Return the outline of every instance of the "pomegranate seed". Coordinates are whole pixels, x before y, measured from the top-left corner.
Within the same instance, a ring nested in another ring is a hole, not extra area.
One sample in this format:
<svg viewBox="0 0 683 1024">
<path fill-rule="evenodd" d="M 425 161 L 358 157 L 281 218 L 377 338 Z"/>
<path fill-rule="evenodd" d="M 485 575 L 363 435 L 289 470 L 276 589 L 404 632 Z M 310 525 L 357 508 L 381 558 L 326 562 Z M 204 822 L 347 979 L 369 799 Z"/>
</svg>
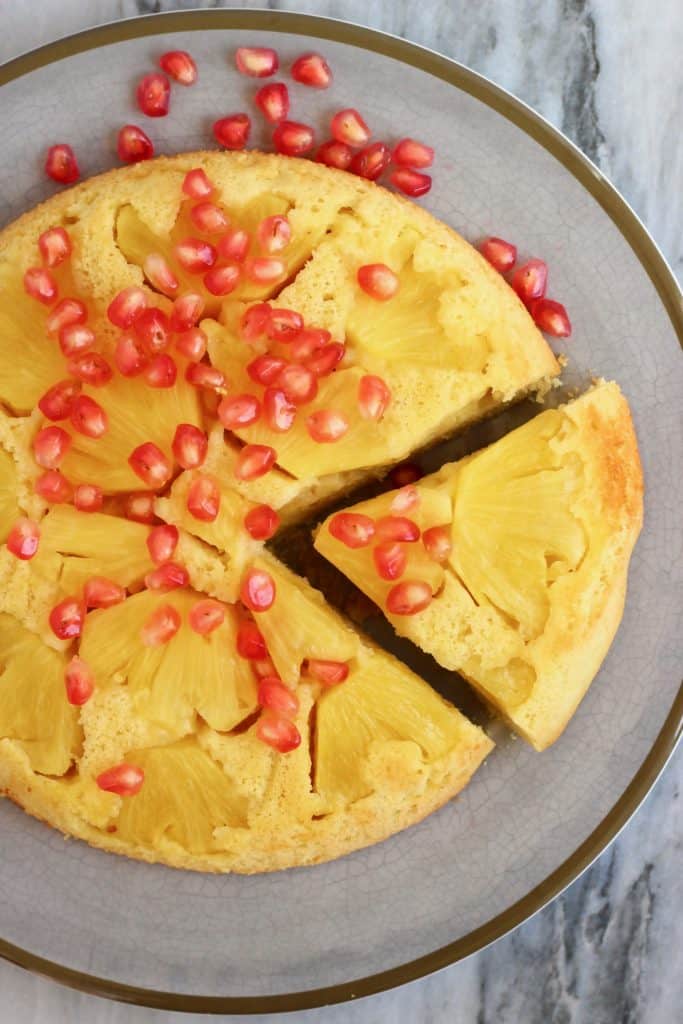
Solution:
<svg viewBox="0 0 683 1024">
<path fill-rule="evenodd" d="M 269 339 L 286 344 L 294 340 L 304 325 L 303 317 L 297 311 L 281 308 L 273 308 L 270 312 L 270 316 L 266 326 L 266 333 Z"/>
<path fill-rule="evenodd" d="M 145 575 L 144 580 L 145 586 L 151 590 L 166 592 L 176 589 L 186 587 L 189 583 L 189 574 L 186 568 L 174 562 L 167 562 L 160 565 L 149 573 Z"/>
<path fill-rule="evenodd" d="M 318 390 L 318 384 L 316 376 L 309 368 L 296 364 L 287 364 L 277 377 L 277 386 L 282 389 L 288 401 L 297 405 L 308 403 L 316 397 Z"/>
<path fill-rule="evenodd" d="M 192 424 L 180 423 L 176 429 L 172 444 L 172 448 L 175 459 L 183 469 L 195 469 L 202 465 L 206 457 L 208 446 L 208 438 L 204 431 Z"/>
<path fill-rule="evenodd" d="M 159 60 L 159 64 L 163 71 L 164 71 L 180 84 L 186 86 L 192 85 L 197 80 L 198 74 L 196 63 L 188 52 L 178 50 L 164 53 Z"/>
<path fill-rule="evenodd" d="M 257 699 L 260 706 L 280 713 L 286 716 L 295 716 L 299 709 L 299 701 L 296 695 L 276 676 L 261 678 L 258 690 Z"/>
<path fill-rule="evenodd" d="M 357 275 L 358 282 L 363 291 L 377 301 L 386 301 L 392 298 L 399 290 L 399 278 L 389 267 L 380 263 L 361 266 L 358 270 Z"/>
<path fill-rule="evenodd" d="M 204 310 L 204 301 L 202 297 L 195 293 L 187 293 L 174 301 L 171 317 L 171 329 L 178 332 L 183 331 L 195 326 L 201 317 Z"/>
<path fill-rule="evenodd" d="M 163 310 L 157 307 L 147 307 L 138 317 L 133 326 L 134 334 L 149 353 L 154 354 L 162 352 L 167 349 L 170 340 L 171 328 L 169 318 Z"/>
<path fill-rule="evenodd" d="M 425 530 L 422 536 L 423 545 L 431 558 L 439 564 L 443 564 L 447 561 L 452 549 L 452 545 L 449 528 L 445 526 L 434 526 Z"/>
<path fill-rule="evenodd" d="M 177 366 L 171 356 L 166 353 L 160 353 L 152 358 L 144 369 L 143 373 L 147 384 L 151 387 L 158 388 L 169 388 L 174 386 L 177 376 Z"/>
<path fill-rule="evenodd" d="M 306 666 L 306 674 L 310 677 L 321 683 L 325 686 L 330 686 L 338 684 L 345 681 L 349 674 L 349 667 L 348 663 L 329 660 L 313 659 L 308 659 Z"/>
<path fill-rule="evenodd" d="M 277 152 L 288 156 L 300 156 L 311 150 L 314 144 L 314 132 L 312 128 L 301 123 L 284 120 L 279 122 L 273 133 L 273 143 Z"/>
<path fill-rule="evenodd" d="M 556 301 L 545 298 L 541 298 L 532 301 L 529 306 L 529 310 L 536 325 L 544 332 L 555 337 L 570 337 L 572 330 L 571 324 L 566 310 L 564 306 Z"/>
<path fill-rule="evenodd" d="M 399 167 L 392 171 L 390 178 L 391 183 L 400 191 L 404 194 L 414 198 L 420 197 L 430 191 L 432 184 L 432 178 L 428 175 L 406 167 Z"/>
<path fill-rule="evenodd" d="M 100 387 L 106 385 L 111 379 L 113 375 L 112 368 L 104 357 L 94 352 L 85 352 L 75 356 L 69 360 L 67 367 L 68 372 L 78 379 L 94 387 Z"/>
<path fill-rule="evenodd" d="M 205 475 L 197 475 L 190 486 L 187 497 L 187 508 L 193 517 L 204 522 L 212 522 L 217 518 L 220 508 L 221 499 L 219 486 L 213 478 Z"/>
<path fill-rule="evenodd" d="M 277 676 L 277 671 L 272 661 L 267 655 L 262 658 L 256 658 L 251 660 L 251 668 L 258 680 L 271 676 Z"/>
<path fill-rule="evenodd" d="M 373 559 L 378 575 L 384 580 L 396 580 L 404 573 L 407 562 L 407 556 L 405 551 L 399 543 L 388 541 L 377 545 L 373 551 Z"/>
<path fill-rule="evenodd" d="M 346 512 L 342 512 L 333 516 L 329 523 L 329 531 L 332 536 L 348 547 L 354 549 L 365 547 L 370 543 L 375 535 L 375 523 L 371 518 L 363 514 Z"/>
<path fill-rule="evenodd" d="M 246 574 L 243 580 L 240 591 L 240 600 L 250 610 L 256 613 L 266 611 L 273 605 L 276 595 L 276 585 L 268 571 L 252 568 Z"/>
<path fill-rule="evenodd" d="M 311 52 L 301 55 L 293 64 L 291 70 L 292 79 L 304 85 L 319 89 L 327 89 L 332 81 L 332 72 L 325 59 L 319 54 Z"/>
<path fill-rule="evenodd" d="M 108 416 L 104 409 L 93 399 L 86 395 L 79 395 L 74 399 L 70 414 L 70 419 L 73 426 L 79 433 L 92 438 L 98 438 L 104 435 L 108 429 Z"/>
<path fill-rule="evenodd" d="M 206 352 L 208 339 L 205 333 L 199 328 L 194 327 L 187 330 L 178 335 L 175 341 L 175 347 L 185 358 L 193 362 L 198 362 L 202 359 Z"/>
<path fill-rule="evenodd" d="M 142 113 L 150 117 L 160 117 L 168 115 L 170 100 L 170 83 L 167 75 L 157 72 L 146 75 L 141 79 L 137 87 L 136 94 L 137 103 Z"/>
<path fill-rule="evenodd" d="M 355 148 L 363 146 L 369 141 L 371 134 L 370 130 L 358 111 L 352 107 L 338 112 L 333 116 L 331 123 L 331 134 L 335 140 Z"/>
<path fill-rule="evenodd" d="M 215 267 L 204 275 L 203 280 L 204 285 L 209 292 L 217 297 L 221 297 L 231 293 L 238 285 L 242 275 L 239 267 L 235 265 L 225 265 L 227 266 Z"/>
<path fill-rule="evenodd" d="M 255 732 L 260 741 L 272 747 L 282 754 L 286 754 L 300 746 L 301 736 L 295 724 L 288 719 L 272 712 L 268 712 L 261 715 L 257 723 Z"/>
<path fill-rule="evenodd" d="M 21 560 L 29 560 L 34 557 L 38 549 L 40 537 L 40 529 L 37 523 L 25 517 L 21 517 L 15 522 L 10 531 L 6 541 L 7 548 L 13 555 Z"/>
<path fill-rule="evenodd" d="M 241 318 L 239 330 L 240 337 L 245 341 L 250 342 L 262 337 L 267 330 L 269 324 L 271 313 L 271 306 L 267 303 L 257 303 L 247 308 Z"/>
<path fill-rule="evenodd" d="M 500 273 L 504 273 L 510 270 L 514 267 L 517 257 L 517 249 L 515 245 L 500 238 L 496 237 L 488 237 L 479 245 L 479 250 L 486 260 Z"/>
<path fill-rule="evenodd" d="M 241 450 L 235 463 L 234 474 L 238 480 L 249 481 L 264 475 L 272 468 L 276 460 L 276 451 L 269 446 L 254 444 L 247 444 Z"/>
<path fill-rule="evenodd" d="M 66 419 L 70 416 L 76 398 L 79 394 L 81 387 L 79 382 L 70 379 L 59 382 L 51 387 L 41 398 L 38 402 L 38 407 L 45 417 L 52 421 L 58 421 Z"/>
<path fill-rule="evenodd" d="M 107 308 L 107 316 L 111 323 L 125 330 L 130 328 L 148 305 L 147 295 L 141 288 L 133 286 L 124 289 L 116 295 Z"/>
<path fill-rule="evenodd" d="M 71 706 L 83 706 L 91 697 L 94 691 L 94 678 L 91 670 L 85 661 L 75 654 L 68 664 L 65 671 L 65 684 L 67 700 Z"/>
<path fill-rule="evenodd" d="M 257 421 L 261 414 L 261 403 L 256 396 L 249 394 L 240 394 L 223 398 L 218 407 L 217 412 L 218 417 L 223 426 L 229 430 L 247 426 Z"/>
<path fill-rule="evenodd" d="M 97 776 L 96 782 L 100 789 L 111 792 L 123 797 L 136 795 L 141 789 L 144 782 L 144 770 L 128 763 L 124 763 L 111 768 Z"/>
<path fill-rule="evenodd" d="M 141 631 L 141 638 L 143 645 L 151 647 L 160 646 L 168 642 L 178 631 L 181 625 L 181 617 L 177 610 L 171 605 L 161 605 L 149 616 Z"/>
<path fill-rule="evenodd" d="M 274 49 L 262 47 L 241 47 L 236 50 L 235 59 L 236 67 L 241 74 L 253 77 L 267 77 L 276 73 L 279 67 L 278 55 Z"/>
<path fill-rule="evenodd" d="M 85 607 L 82 601 L 76 596 L 72 596 L 65 599 L 52 608 L 49 615 L 49 624 L 54 634 L 60 639 L 71 640 L 81 635 L 85 614 Z"/>
<path fill-rule="evenodd" d="M 88 579 L 84 585 L 83 593 L 86 609 L 104 609 L 112 607 L 123 602 L 126 597 L 125 588 L 112 580 L 101 576 L 95 576 Z"/>
<path fill-rule="evenodd" d="M 432 591 L 428 583 L 418 580 L 405 580 L 392 587 L 388 594 L 386 603 L 388 612 L 394 615 L 413 615 L 425 609 L 430 603 L 432 599 Z"/>
<path fill-rule="evenodd" d="M 217 393 L 225 393 L 228 386 L 228 382 L 224 374 L 216 368 L 206 363 L 196 363 L 188 365 L 186 372 L 186 378 L 189 383 L 196 387 L 213 391 Z"/>
<path fill-rule="evenodd" d="M 82 301 L 72 298 L 65 298 L 59 302 L 48 315 L 46 321 L 46 328 L 49 334 L 58 335 L 64 327 L 83 324 L 87 318 L 87 309 Z"/>
<path fill-rule="evenodd" d="M 354 153 L 348 144 L 333 139 L 325 142 L 319 148 L 316 155 L 316 161 L 328 166 L 343 170 L 348 170 Z"/>
<path fill-rule="evenodd" d="M 391 391 L 381 377 L 373 375 L 365 375 L 359 380 L 358 393 L 358 403 L 360 414 L 364 419 L 381 420 L 391 399 Z"/>
<path fill-rule="evenodd" d="M 290 354 L 294 360 L 304 360 L 309 358 L 319 349 L 326 345 L 330 342 L 331 338 L 330 332 L 326 330 L 318 328 L 305 328 L 297 334 L 294 340 L 290 344 Z"/>
<path fill-rule="evenodd" d="M 432 165 L 434 157 L 434 149 L 411 138 L 407 137 L 400 140 L 394 148 L 392 155 L 392 162 L 401 166 L 422 169 L 430 167 Z"/>
<path fill-rule="evenodd" d="M 62 428 L 55 426 L 50 426 L 41 429 L 36 435 L 33 441 L 33 449 L 35 461 L 42 467 L 48 469 L 56 469 L 60 464 L 69 449 L 71 442 L 71 436 Z"/>
<path fill-rule="evenodd" d="M 534 258 L 521 265 L 514 273 L 510 282 L 512 287 L 524 303 L 528 305 L 533 299 L 544 298 L 547 284 L 547 264 L 542 260 Z"/>
<path fill-rule="evenodd" d="M 139 491 L 128 494 L 124 501 L 124 513 L 125 517 L 131 520 L 145 524 L 150 524 L 154 522 L 155 516 L 154 508 L 155 496 L 154 492 L 147 492 Z"/>
<path fill-rule="evenodd" d="M 58 285 L 49 271 L 41 267 L 34 267 L 26 270 L 23 280 L 24 290 L 31 298 L 35 299 L 45 305 L 50 305 L 58 298 Z"/>
<path fill-rule="evenodd" d="M 196 168 L 187 172 L 183 181 L 182 188 L 183 193 L 193 199 L 204 199 L 209 197 L 214 191 L 214 186 L 202 168 Z"/>
<path fill-rule="evenodd" d="M 273 384 L 287 363 L 283 358 L 265 352 L 263 355 L 258 356 L 246 366 L 247 373 L 252 380 L 264 386 Z"/>
<path fill-rule="evenodd" d="M 71 146 L 67 144 L 55 144 L 48 149 L 44 166 L 46 174 L 52 179 L 62 184 L 70 184 L 78 180 L 80 172 L 75 154 Z"/>
<path fill-rule="evenodd" d="M 172 296 L 179 286 L 178 280 L 164 257 L 158 253 L 153 253 L 145 257 L 142 266 L 143 272 L 151 286 L 165 295 Z"/>
<path fill-rule="evenodd" d="M 262 220 L 257 229 L 257 238 L 261 249 L 271 255 L 281 251 L 288 246 L 291 239 L 292 232 L 290 224 L 287 218 L 281 215 L 273 215 Z"/>
<path fill-rule="evenodd" d="M 202 273 L 215 264 L 217 256 L 215 248 L 209 243 L 197 238 L 186 238 L 175 246 L 173 252 L 175 257 L 183 268 L 190 273 Z"/>
<path fill-rule="evenodd" d="M 69 502 L 72 496 L 72 487 L 68 480 L 57 470 L 51 469 L 44 472 L 36 481 L 34 487 L 36 493 L 46 501 L 55 504 Z"/>
<path fill-rule="evenodd" d="M 274 535 L 279 527 L 280 521 L 278 514 L 271 506 L 264 504 L 252 508 L 245 517 L 244 522 L 245 528 L 252 538 L 256 540 L 268 540 Z"/>
<path fill-rule="evenodd" d="M 120 129 L 117 139 L 117 153 L 120 160 L 126 163 L 135 163 L 150 159 L 154 156 L 154 147 L 152 142 L 144 131 L 136 125 L 127 124 Z"/>
<path fill-rule="evenodd" d="M 160 564 L 168 561 L 172 558 L 179 540 L 179 532 L 177 527 L 169 524 L 163 524 L 151 529 L 147 537 L 146 543 L 152 560 L 155 564 Z"/>
<path fill-rule="evenodd" d="M 213 125 L 212 131 L 217 142 L 225 148 L 231 150 L 240 150 L 245 148 L 249 138 L 251 127 L 251 121 L 248 115 L 243 113 L 239 113 L 217 120 Z"/>
<path fill-rule="evenodd" d="M 404 462 L 394 467 L 389 474 L 389 479 L 394 487 L 404 487 L 417 481 L 423 477 L 424 473 L 420 466 L 415 463 L 409 462 Z M 393 508 L 392 511 L 397 511 Z"/>
<path fill-rule="evenodd" d="M 227 229 L 229 222 L 221 208 L 214 203 L 209 201 L 205 201 L 197 204 L 190 209 L 190 218 L 194 226 L 200 231 L 206 234 L 219 234 L 223 232 Z"/>
<path fill-rule="evenodd" d="M 256 258 L 248 261 L 246 265 L 246 273 L 248 278 L 252 281 L 259 284 L 269 284 L 274 282 L 281 278 L 285 273 L 285 265 L 282 260 L 271 258 Z"/>
<path fill-rule="evenodd" d="M 211 599 L 204 599 L 199 601 L 193 606 L 188 615 L 188 622 L 192 630 L 200 635 L 206 635 L 212 632 L 223 624 L 226 614 L 226 608 L 221 602 Z"/>
<path fill-rule="evenodd" d="M 255 660 L 267 658 L 267 650 L 264 638 L 255 623 L 250 620 L 246 619 L 240 622 L 238 629 L 236 643 L 237 651 L 240 656 L 249 660 Z"/>
<path fill-rule="evenodd" d="M 353 173 L 367 180 L 377 181 L 390 162 L 391 154 L 389 147 L 384 143 L 379 141 L 369 145 L 358 152 L 352 159 L 349 170 Z"/>
<path fill-rule="evenodd" d="M 250 245 L 250 236 L 245 230 L 238 228 L 230 228 L 216 243 L 217 252 L 220 258 L 229 261 L 240 263 L 245 259 Z"/>
<path fill-rule="evenodd" d="M 70 358 L 83 353 L 90 349 L 95 342 L 95 337 L 94 333 L 87 325 L 81 324 L 67 324 L 60 330 L 59 337 L 59 345 L 61 350 L 65 357 Z"/>
<path fill-rule="evenodd" d="M 127 378 L 139 375 L 147 364 L 148 360 L 142 343 L 131 334 L 124 334 L 118 340 L 115 348 L 114 361 L 120 373 Z"/>
<path fill-rule="evenodd" d="M 282 390 L 274 387 L 265 388 L 263 399 L 263 415 L 268 428 L 279 433 L 284 433 L 290 430 L 293 425 L 296 415 L 296 406 L 290 403 Z"/>
<path fill-rule="evenodd" d="M 412 484 L 407 484 L 400 488 L 391 501 L 390 507 L 392 514 L 399 514 L 407 512 L 418 507 L 420 502 L 420 497 L 416 488 Z"/>
<path fill-rule="evenodd" d="M 102 508 L 104 497 L 102 489 L 95 484 L 79 484 L 74 491 L 73 501 L 74 507 L 78 510 L 86 513 L 99 511 Z"/>
<path fill-rule="evenodd" d="M 63 227 L 54 227 L 43 232 L 38 239 L 38 245 L 44 265 L 53 268 L 59 265 L 69 258 L 72 252 L 72 245 L 69 236 Z"/>
<path fill-rule="evenodd" d="M 406 517 L 389 515 L 381 518 L 376 522 L 376 531 L 378 538 L 385 540 L 411 543 L 419 540 L 421 532 L 419 526 L 412 520 Z"/>
<path fill-rule="evenodd" d="M 150 488 L 157 488 L 162 487 L 170 480 L 173 470 L 169 460 L 157 445 L 152 442 L 145 442 L 134 449 L 128 459 L 128 463 L 135 474 Z"/>
<path fill-rule="evenodd" d="M 349 426 L 349 422 L 343 413 L 334 410 L 325 409 L 314 412 L 306 420 L 306 426 L 309 434 L 316 443 L 334 443 L 347 433 Z"/>
<path fill-rule="evenodd" d="M 327 376 L 334 371 L 345 355 L 345 346 L 338 342 L 331 342 L 318 350 L 305 360 L 305 366 L 315 374 L 317 378 Z"/>
<path fill-rule="evenodd" d="M 254 97 L 256 104 L 269 122 L 276 123 L 286 118 L 289 112 L 290 104 L 288 89 L 284 83 L 269 83 L 258 90 Z"/>
</svg>

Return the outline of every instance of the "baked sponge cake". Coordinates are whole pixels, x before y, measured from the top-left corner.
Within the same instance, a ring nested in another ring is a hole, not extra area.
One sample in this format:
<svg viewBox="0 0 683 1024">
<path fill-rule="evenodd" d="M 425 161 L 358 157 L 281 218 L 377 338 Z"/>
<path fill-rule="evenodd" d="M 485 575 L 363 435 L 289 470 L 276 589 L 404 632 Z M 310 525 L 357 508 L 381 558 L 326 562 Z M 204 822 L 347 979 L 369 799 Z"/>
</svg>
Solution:
<svg viewBox="0 0 683 1024">
<path fill-rule="evenodd" d="M 419 483 L 360 503 L 327 519 L 318 530 L 315 546 L 381 608 L 399 634 L 408 637 L 448 669 L 461 673 L 525 739 L 540 751 L 558 738 L 593 680 L 617 630 L 624 605 L 629 560 L 642 523 L 642 478 L 637 445 L 628 405 L 616 384 L 601 381 L 583 396 L 557 409 L 548 409 L 487 448 L 422 479 Z"/>
</svg>

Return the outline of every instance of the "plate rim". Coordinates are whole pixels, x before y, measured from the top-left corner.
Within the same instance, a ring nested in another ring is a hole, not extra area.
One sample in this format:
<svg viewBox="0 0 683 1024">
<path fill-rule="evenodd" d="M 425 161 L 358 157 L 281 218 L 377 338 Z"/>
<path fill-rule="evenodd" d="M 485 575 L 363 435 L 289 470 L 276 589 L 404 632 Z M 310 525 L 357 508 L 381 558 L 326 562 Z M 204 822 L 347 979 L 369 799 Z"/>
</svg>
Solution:
<svg viewBox="0 0 683 1024">
<path fill-rule="evenodd" d="M 0 65 L 0 87 L 46 65 L 105 45 L 167 32 L 249 29 L 296 34 L 339 42 L 396 59 L 435 76 L 491 107 L 536 141 L 568 170 L 600 205 L 623 236 L 656 289 L 683 350 L 683 294 L 661 250 L 631 206 L 600 170 L 570 139 L 528 105 L 478 72 L 433 50 L 386 32 L 343 20 L 295 12 L 237 8 L 233 9 L 199 9 L 148 14 L 107 23 L 69 35 L 27 52 Z M 683 730 L 683 683 L 649 752 L 618 800 L 583 843 L 535 888 L 505 910 L 466 935 L 412 961 L 354 981 L 297 992 L 263 996 L 203 996 L 146 989 L 75 970 L 36 955 L 0 937 L 0 958 L 77 990 L 122 1002 L 164 1010 L 214 1014 L 258 1014 L 310 1009 L 372 995 L 429 975 L 476 953 L 531 918 L 575 881 L 608 847 L 639 808 L 672 757 Z"/>
</svg>

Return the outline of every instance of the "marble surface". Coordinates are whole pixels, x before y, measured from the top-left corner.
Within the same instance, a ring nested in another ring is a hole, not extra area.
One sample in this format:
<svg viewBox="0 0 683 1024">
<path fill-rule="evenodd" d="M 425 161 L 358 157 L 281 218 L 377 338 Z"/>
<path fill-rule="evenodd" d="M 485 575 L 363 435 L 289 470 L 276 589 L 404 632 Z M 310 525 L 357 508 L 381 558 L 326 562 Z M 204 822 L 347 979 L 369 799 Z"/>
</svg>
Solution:
<svg viewBox="0 0 683 1024">
<path fill-rule="evenodd" d="M 619 0 L 479 0 L 423 1 L 418 8 L 407 0 L 388 0 L 373 6 L 353 0 L 301 3 L 267 4 L 354 20 L 397 33 L 455 57 L 507 87 L 563 129 L 612 178 L 643 219 L 681 279 L 683 275 L 682 210 L 683 149 L 676 119 L 683 102 L 683 77 L 680 70 L 683 18 L 678 0 L 661 0 L 655 17 L 647 0 L 630 0 L 628 18 Z M 296 1015 L 297 1020 L 322 1024 L 381 1022 L 472 1022 L 478 1024 L 589 1024 L 673 1022 L 680 1019 L 681 878 L 680 873 L 681 821 L 678 802 L 683 756 L 679 752 L 640 812 L 595 866 L 548 908 L 514 933 L 471 959 L 411 986 L 357 1003 Z M 161 3 L 150 0 L 42 0 L 5 2 L 0 7 L 0 61 L 58 36 L 100 22 L 144 12 L 200 6 L 195 3 Z M 0 1024 L 37 1024 L 87 1020 L 96 1024 L 200 1019 L 119 1006 L 71 992 L 0 963 Z M 246 2 L 203 6 L 265 6 Z"/>
</svg>

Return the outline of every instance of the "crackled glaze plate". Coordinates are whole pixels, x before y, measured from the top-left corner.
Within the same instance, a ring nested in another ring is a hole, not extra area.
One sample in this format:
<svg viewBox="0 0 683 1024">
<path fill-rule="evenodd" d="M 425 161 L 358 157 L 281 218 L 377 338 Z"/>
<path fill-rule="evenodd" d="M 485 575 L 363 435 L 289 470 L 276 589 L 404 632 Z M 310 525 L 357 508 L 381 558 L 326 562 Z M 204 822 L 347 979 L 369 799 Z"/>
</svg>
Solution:
<svg viewBox="0 0 683 1024">
<path fill-rule="evenodd" d="M 378 638 L 489 730 L 498 746 L 462 796 L 426 821 L 378 846 L 321 866 L 252 878 L 201 876 L 117 858 L 63 838 L 5 801 L 0 803 L 0 955 L 65 982 L 103 995 L 170 1009 L 236 1012 L 302 1008 L 377 991 L 427 973 L 473 952 L 522 921 L 574 879 L 618 832 L 652 784 L 671 752 L 680 729 L 683 566 L 680 553 L 683 364 L 681 294 L 655 245 L 620 196 L 567 140 L 516 100 L 472 72 L 440 56 L 395 38 L 329 20 L 268 12 L 214 11 L 162 15 L 105 26 L 38 50 L 1 68 L 0 225 L 53 192 L 41 169 L 47 144 L 66 140 L 76 148 L 84 177 L 114 165 L 116 129 L 139 118 L 131 101 L 136 81 L 166 49 L 188 48 L 200 66 L 200 82 L 191 89 L 175 88 L 170 117 L 144 123 L 160 154 L 211 146 L 210 124 L 216 117 L 249 107 L 255 83 L 235 72 L 231 56 L 238 44 L 276 45 L 284 66 L 304 50 L 321 49 L 335 71 L 335 86 L 328 94 L 293 86 L 293 117 L 316 124 L 321 134 L 334 106 L 358 105 L 379 138 L 395 139 L 397 129 L 438 146 L 433 189 L 423 202 L 430 210 L 472 240 L 493 233 L 518 241 L 521 256 L 540 255 L 551 266 L 552 292 L 566 303 L 575 326 L 572 341 L 554 347 L 569 359 L 564 387 L 584 386 L 594 374 L 617 379 L 631 402 L 647 481 L 645 526 L 633 560 L 626 611 L 620 631 L 600 674 L 561 740 L 540 756 L 485 715 L 464 685 L 457 686 L 434 663 L 379 629 Z M 523 407 L 468 435 L 469 446 L 499 435 L 535 409 Z M 437 457 L 454 457 L 464 451 L 462 439 Z"/>
</svg>

